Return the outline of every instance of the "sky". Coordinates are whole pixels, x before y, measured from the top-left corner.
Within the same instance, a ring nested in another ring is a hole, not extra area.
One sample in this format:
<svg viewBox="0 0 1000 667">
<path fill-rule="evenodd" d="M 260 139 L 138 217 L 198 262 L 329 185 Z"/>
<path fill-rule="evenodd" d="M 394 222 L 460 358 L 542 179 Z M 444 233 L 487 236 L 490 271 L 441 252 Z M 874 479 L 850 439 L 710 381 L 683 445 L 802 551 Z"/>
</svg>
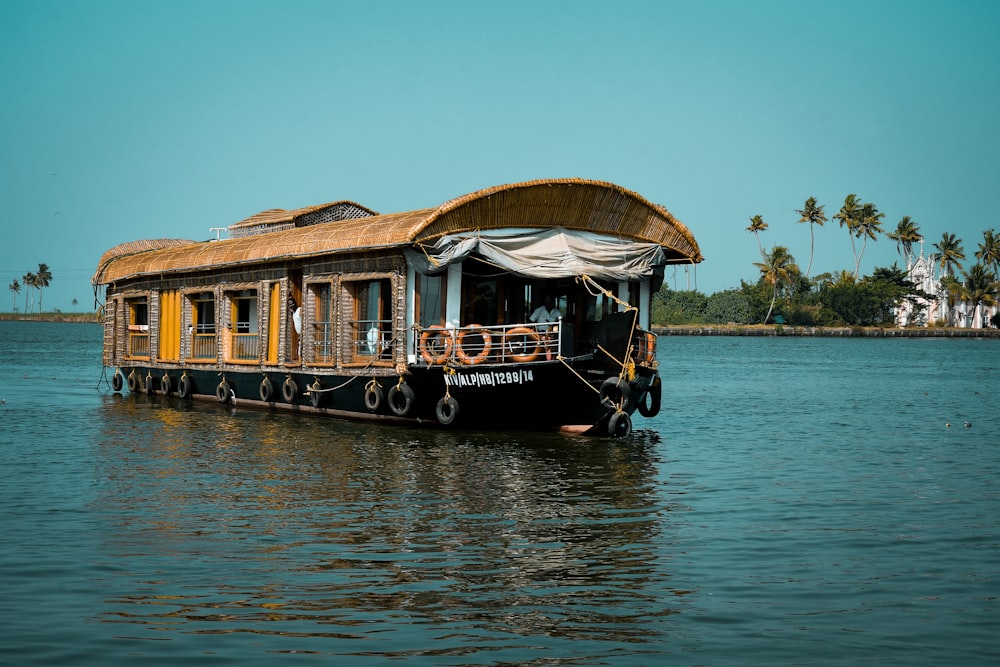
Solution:
<svg viewBox="0 0 1000 667">
<path fill-rule="evenodd" d="M 664 206 L 691 229 L 706 260 L 694 270 L 667 271 L 668 285 L 710 294 L 757 280 L 758 242 L 745 228 L 759 213 L 769 225 L 760 242 L 788 247 L 804 272 L 810 259 L 810 229 L 795 212 L 813 195 L 830 220 L 816 229 L 812 275 L 854 269 L 850 238 L 833 218 L 849 193 L 878 206 L 888 232 L 907 214 L 921 227 L 928 253 L 945 232 L 959 236 L 970 261 L 986 229 L 1000 227 L 992 205 L 1000 185 L 1000 2 L 989 0 L 625 0 L 383 1 L 288 0 L 0 0 L 0 279 L 5 287 L 45 262 L 54 276 L 43 296 L 44 309 L 83 312 L 93 308 L 92 276 L 102 252 L 120 243 L 145 238 L 209 239 L 213 232 L 266 209 L 290 209 L 347 199 L 384 213 L 431 207 L 482 188 L 540 178 L 574 177 L 614 182 Z M 894 242 L 883 237 L 866 245 L 861 272 L 901 261 Z M 14 294 L 0 295 L 0 311 L 11 311 Z M 16 299 L 23 310 L 26 289 Z"/>
</svg>

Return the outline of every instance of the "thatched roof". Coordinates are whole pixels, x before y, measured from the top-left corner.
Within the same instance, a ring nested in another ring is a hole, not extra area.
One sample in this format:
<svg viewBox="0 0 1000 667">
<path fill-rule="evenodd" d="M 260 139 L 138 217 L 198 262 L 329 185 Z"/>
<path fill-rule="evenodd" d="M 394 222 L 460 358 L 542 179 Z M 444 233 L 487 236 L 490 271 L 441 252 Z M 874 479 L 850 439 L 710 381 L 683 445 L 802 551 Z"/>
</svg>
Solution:
<svg viewBox="0 0 1000 667">
<path fill-rule="evenodd" d="M 608 234 L 623 238 L 656 243 L 664 248 L 669 261 L 697 263 L 703 259 L 692 233 L 666 210 L 630 191 L 610 183 L 577 179 L 537 180 L 493 187 L 450 200 L 439 207 L 406 212 L 336 220 L 225 240 L 201 242 L 142 242 L 123 244 L 105 253 L 92 280 L 96 286 L 138 276 L 161 275 L 194 270 L 253 265 L 350 251 L 409 246 L 429 242 L 443 235 L 489 229 L 562 227 Z M 339 202 L 290 211 L 266 211 L 233 226 L 248 227 L 283 222 L 343 203 Z M 147 251 L 136 251 L 143 244 L 151 244 Z"/>
</svg>

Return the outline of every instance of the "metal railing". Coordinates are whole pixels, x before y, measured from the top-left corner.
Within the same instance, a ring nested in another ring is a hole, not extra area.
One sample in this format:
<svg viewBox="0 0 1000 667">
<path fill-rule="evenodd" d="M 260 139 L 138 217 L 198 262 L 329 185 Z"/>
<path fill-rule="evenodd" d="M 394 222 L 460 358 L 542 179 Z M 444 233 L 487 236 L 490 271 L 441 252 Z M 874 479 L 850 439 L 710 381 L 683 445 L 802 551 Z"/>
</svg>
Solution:
<svg viewBox="0 0 1000 667">
<path fill-rule="evenodd" d="M 372 357 L 378 357 L 391 348 L 392 338 L 392 320 L 358 320 L 350 322 L 352 341 L 352 351 L 355 356 Z"/>
<path fill-rule="evenodd" d="M 559 332 L 562 324 L 561 320 L 557 323 L 527 323 L 510 325 L 449 327 L 434 326 L 414 329 L 414 347 L 423 361 L 429 364 L 455 363 L 464 365 L 518 363 L 555 359 L 562 354 L 562 341 Z"/>
</svg>

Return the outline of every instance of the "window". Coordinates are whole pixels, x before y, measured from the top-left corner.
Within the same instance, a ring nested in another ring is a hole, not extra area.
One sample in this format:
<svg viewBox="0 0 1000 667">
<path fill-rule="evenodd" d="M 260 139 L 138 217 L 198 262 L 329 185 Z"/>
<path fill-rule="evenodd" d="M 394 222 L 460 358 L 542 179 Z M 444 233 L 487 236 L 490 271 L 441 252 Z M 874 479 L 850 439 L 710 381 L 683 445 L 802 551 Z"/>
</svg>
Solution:
<svg viewBox="0 0 1000 667">
<path fill-rule="evenodd" d="M 216 332 L 215 301 L 213 293 L 199 293 L 190 297 L 192 309 L 191 346 L 191 358 L 201 360 L 214 360 L 216 356 Z"/>
<path fill-rule="evenodd" d="M 312 362 L 317 363 L 333 363 L 335 359 L 335 333 L 333 325 L 333 292 L 330 283 L 317 283 L 309 285 L 315 307 L 313 322 L 313 328 L 315 335 L 313 342 L 313 348 L 314 352 Z"/>
<path fill-rule="evenodd" d="M 126 299 L 126 309 L 128 320 L 128 355 L 132 358 L 143 358 L 148 359 L 150 355 L 149 324 L 149 301 L 147 296 Z"/>
<path fill-rule="evenodd" d="M 344 361 L 367 361 L 356 357 L 372 357 L 389 356 L 392 336 L 391 281 L 386 279 L 353 282 L 348 286 L 354 300 L 354 320 L 350 323 L 352 346 L 352 358 Z"/>
<path fill-rule="evenodd" d="M 256 361 L 259 356 L 258 299 L 257 290 L 244 290 L 229 294 L 231 309 L 231 341 L 230 356 L 233 361 Z"/>
</svg>

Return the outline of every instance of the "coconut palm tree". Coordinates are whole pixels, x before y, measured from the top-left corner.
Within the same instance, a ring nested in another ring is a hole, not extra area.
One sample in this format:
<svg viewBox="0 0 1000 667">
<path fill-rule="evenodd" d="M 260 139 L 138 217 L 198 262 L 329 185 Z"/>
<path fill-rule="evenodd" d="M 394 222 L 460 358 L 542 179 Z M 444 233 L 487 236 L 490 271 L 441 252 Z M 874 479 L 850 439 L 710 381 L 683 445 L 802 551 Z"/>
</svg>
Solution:
<svg viewBox="0 0 1000 667">
<path fill-rule="evenodd" d="M 8 288 L 12 293 L 12 312 L 17 313 L 16 303 L 16 299 L 18 293 L 19 294 L 21 290 L 21 286 L 17 279 L 14 279 Z"/>
<path fill-rule="evenodd" d="M 29 271 L 22 278 L 24 286 L 27 287 L 26 294 L 25 308 L 24 312 L 29 313 L 28 297 L 31 296 L 31 309 L 33 312 L 33 289 L 35 286 L 36 280 L 36 276 L 33 272 Z"/>
<path fill-rule="evenodd" d="M 856 267 L 859 263 L 854 239 L 861 212 L 861 206 L 856 194 L 850 194 L 845 197 L 844 203 L 838 213 L 833 216 L 842 228 L 846 226 L 851 242 L 852 252 L 854 256 Z"/>
<path fill-rule="evenodd" d="M 983 232 L 984 237 L 984 241 L 979 244 L 979 249 L 974 253 L 977 259 L 995 272 L 1000 271 L 1000 238 L 992 228 Z"/>
<path fill-rule="evenodd" d="M 809 197 L 805 202 L 803 209 L 795 211 L 801 216 L 798 222 L 803 223 L 808 222 L 810 226 L 810 235 L 811 239 L 810 250 L 810 256 L 805 277 L 808 279 L 811 272 L 811 268 L 814 252 L 814 225 L 822 226 L 827 220 L 823 205 L 817 205 L 817 201 L 815 197 Z"/>
<path fill-rule="evenodd" d="M 770 317 L 780 288 L 784 286 L 794 284 L 800 274 L 799 267 L 795 263 L 794 258 L 785 246 L 773 246 L 771 253 L 765 253 L 763 262 L 753 264 L 760 270 L 764 281 L 772 286 L 772 299 L 767 313 L 764 319 L 765 324 Z"/>
<path fill-rule="evenodd" d="M 857 255 L 856 262 L 855 276 L 860 277 L 860 262 L 866 248 L 867 242 L 870 239 L 877 242 L 877 235 L 883 231 L 881 228 L 881 219 L 884 218 L 884 213 L 879 212 L 876 206 L 872 203 L 865 203 L 862 207 L 860 216 L 855 229 L 855 235 L 859 238 L 863 238 L 863 242 L 861 252 Z"/>
<path fill-rule="evenodd" d="M 1000 284 L 997 280 L 996 275 L 992 272 L 984 264 L 976 262 L 965 275 L 965 280 L 958 284 L 958 295 L 961 300 L 972 305 L 972 326 L 975 326 L 981 305 L 992 306 L 997 305 L 997 298 L 1000 293 Z M 978 326 L 982 327 L 982 318 L 980 317 Z"/>
<path fill-rule="evenodd" d="M 767 230 L 768 224 L 763 219 L 761 215 L 755 215 L 750 218 L 750 225 L 745 229 L 754 234 L 757 240 L 762 260 L 765 256 L 759 237 L 759 233 Z"/>
<path fill-rule="evenodd" d="M 897 224 L 896 231 L 887 233 L 887 237 L 896 242 L 897 250 L 904 258 L 907 272 L 912 269 L 912 252 L 913 244 L 920 242 L 923 238 L 919 230 L 919 225 L 912 220 L 909 216 L 904 216 Z"/>
<path fill-rule="evenodd" d="M 36 286 L 39 292 L 39 312 L 42 312 L 42 289 L 49 286 L 52 276 L 52 275 L 47 264 L 39 263 L 36 275 Z"/>
<path fill-rule="evenodd" d="M 962 270 L 962 265 L 961 260 L 965 259 L 964 251 L 961 240 L 953 234 L 945 232 L 940 242 L 934 244 L 934 247 L 940 252 L 939 267 L 948 276 L 954 276 L 956 268 Z"/>
</svg>

